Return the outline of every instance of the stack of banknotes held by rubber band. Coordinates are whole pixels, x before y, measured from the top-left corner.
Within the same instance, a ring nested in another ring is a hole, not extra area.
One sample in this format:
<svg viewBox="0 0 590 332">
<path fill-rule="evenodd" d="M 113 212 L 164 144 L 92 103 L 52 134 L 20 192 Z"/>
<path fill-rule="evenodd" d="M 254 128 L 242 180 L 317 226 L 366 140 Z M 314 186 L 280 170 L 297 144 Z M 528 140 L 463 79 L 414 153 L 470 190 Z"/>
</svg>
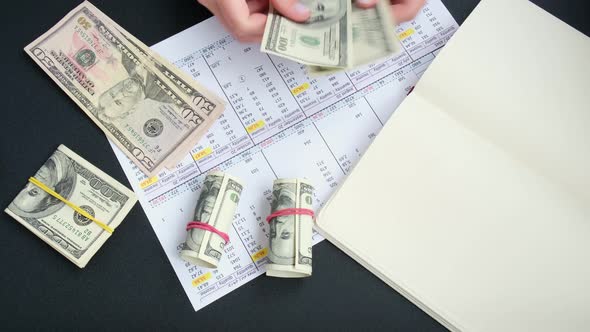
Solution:
<svg viewBox="0 0 590 332">
<path fill-rule="evenodd" d="M 11 203 L 5 211 L 25 227 L 79 267 L 84 268 L 89 261 L 121 223 L 135 203 L 136 198 L 133 192 L 63 145 L 61 145 L 41 167 Z"/>
<path fill-rule="evenodd" d="M 193 220 L 186 224 L 187 238 L 180 253 L 181 258 L 195 265 L 216 269 L 224 253 L 223 249 L 230 240 L 228 233 L 234 218 L 235 213 L 243 188 L 242 181 L 228 174 L 216 171 L 208 174 L 205 179 L 196 206 Z"/>
<path fill-rule="evenodd" d="M 274 182 L 272 193 L 271 213 L 267 218 L 269 225 L 269 262 L 266 266 L 268 276 L 290 278 L 306 277 L 312 274 L 312 241 L 314 217 L 314 212 L 312 208 L 313 187 L 308 181 L 299 179 L 279 179 Z M 193 220 L 186 225 L 187 237 L 180 254 L 181 258 L 190 263 L 207 268 L 217 268 L 224 254 L 225 245 L 230 241 L 229 232 L 239 200 L 244 187 L 240 180 L 225 173 L 216 171 L 208 174 L 204 181 L 201 193 L 197 202 Z"/>
</svg>

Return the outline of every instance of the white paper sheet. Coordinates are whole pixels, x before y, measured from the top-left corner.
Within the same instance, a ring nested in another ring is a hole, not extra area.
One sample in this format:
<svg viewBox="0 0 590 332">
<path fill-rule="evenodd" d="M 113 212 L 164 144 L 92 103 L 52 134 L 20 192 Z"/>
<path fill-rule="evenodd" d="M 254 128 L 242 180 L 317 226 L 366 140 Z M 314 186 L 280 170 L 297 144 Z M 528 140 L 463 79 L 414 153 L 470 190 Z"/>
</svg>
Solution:
<svg viewBox="0 0 590 332">
<path fill-rule="evenodd" d="M 352 172 L 317 218 L 316 228 L 338 247 L 452 331 L 506 332 L 517 331 L 590 331 L 590 172 L 590 98 L 588 80 L 590 76 L 590 39 L 526 0 L 482 0 L 424 75 L 412 94 L 403 102 Z M 355 227 L 360 219 L 365 229 L 375 230 L 370 237 L 359 235 Z"/>
<path fill-rule="evenodd" d="M 402 52 L 381 61 L 350 72 L 318 78 L 308 78 L 303 65 L 261 53 L 258 45 L 239 43 L 230 37 L 214 17 L 155 45 L 154 49 L 204 85 L 227 100 L 226 110 L 209 132 L 174 170 L 165 171 L 148 180 L 114 145 L 114 150 L 154 230 L 195 310 L 203 307 L 265 272 L 268 227 L 264 219 L 270 210 L 269 202 L 273 179 L 277 178 L 306 177 L 316 186 L 316 209 L 320 208 L 348 173 L 397 107 L 413 87 L 441 48 L 459 27 L 440 0 L 430 0 L 415 20 L 398 26 L 395 31 L 403 46 Z M 215 168 L 242 178 L 246 184 L 230 234 L 231 241 L 217 270 L 203 269 L 186 263 L 179 258 L 179 250 L 186 237 L 185 224 L 191 220 L 205 174 Z M 315 235 L 315 243 L 323 239 Z"/>
</svg>

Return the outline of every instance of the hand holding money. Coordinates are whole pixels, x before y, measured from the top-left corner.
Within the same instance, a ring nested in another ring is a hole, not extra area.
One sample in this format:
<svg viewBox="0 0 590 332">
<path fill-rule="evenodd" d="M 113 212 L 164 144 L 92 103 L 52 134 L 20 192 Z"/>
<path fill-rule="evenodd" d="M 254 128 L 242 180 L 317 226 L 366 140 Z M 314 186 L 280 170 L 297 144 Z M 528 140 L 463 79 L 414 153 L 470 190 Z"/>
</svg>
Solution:
<svg viewBox="0 0 590 332">
<path fill-rule="evenodd" d="M 282 16 L 275 10 L 271 8 L 268 17 L 261 47 L 261 51 L 286 58 L 309 66 L 309 73 L 329 73 L 340 70 L 349 69 L 371 62 L 396 52 L 399 48 L 397 40 L 394 34 L 394 25 L 387 0 L 379 0 L 375 6 L 370 8 L 361 8 L 356 5 L 352 5 L 350 0 L 331 0 L 311 8 L 311 16 L 306 22 L 300 23 L 292 21 Z"/>
<path fill-rule="evenodd" d="M 32 232 L 79 267 L 83 268 L 111 235 L 112 230 L 120 224 L 136 202 L 134 193 L 112 178 L 67 148 L 62 144 L 37 172 L 31 180 L 12 202 L 5 211 Z"/>
<path fill-rule="evenodd" d="M 264 26 L 267 16 L 269 4 L 276 8 L 278 12 L 292 20 L 298 22 L 302 22 L 308 19 L 310 11 L 307 7 L 297 0 L 259 0 L 255 1 L 247 0 L 198 0 L 201 4 L 211 11 L 236 39 L 242 42 L 260 42 L 264 30 Z"/>
<path fill-rule="evenodd" d="M 266 275 L 274 277 L 297 278 L 311 276 L 312 270 L 312 249 L 313 221 L 312 199 L 314 188 L 308 181 L 300 179 L 279 179 L 274 181 L 271 206 L 271 214 L 267 219 L 270 226 L 270 234 L 268 258 L 270 262 L 266 266 Z"/>
<path fill-rule="evenodd" d="M 182 259 L 193 264 L 209 268 L 217 268 L 222 255 L 225 245 L 229 240 L 227 233 L 230 229 L 243 187 L 242 183 L 236 178 L 221 172 L 211 172 L 206 177 L 195 209 L 194 220 L 187 224 L 187 238 L 183 250 L 179 253 Z"/>
</svg>

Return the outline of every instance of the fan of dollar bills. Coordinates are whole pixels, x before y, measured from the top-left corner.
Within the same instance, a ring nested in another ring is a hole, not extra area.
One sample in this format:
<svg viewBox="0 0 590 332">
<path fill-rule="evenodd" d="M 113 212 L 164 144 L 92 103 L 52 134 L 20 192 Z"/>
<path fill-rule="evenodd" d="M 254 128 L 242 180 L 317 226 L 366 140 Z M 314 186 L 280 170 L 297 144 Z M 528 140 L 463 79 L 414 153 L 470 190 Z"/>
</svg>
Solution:
<svg viewBox="0 0 590 332">
<path fill-rule="evenodd" d="M 148 176 L 154 175 L 164 167 L 173 168 L 189 151 L 207 131 L 224 110 L 224 102 L 149 48 L 88 2 L 84 2 L 74 9 L 52 28 L 24 49 L 34 60 L 82 109 L 129 158 Z"/>
<path fill-rule="evenodd" d="M 396 52 L 400 49 L 399 45 L 394 33 L 394 23 L 390 13 L 389 5 L 387 0 L 380 0 L 374 8 L 362 9 L 356 6 L 349 0 L 340 0 L 324 1 L 321 5 L 311 0 L 302 1 L 311 11 L 311 16 L 306 22 L 298 23 L 281 16 L 275 9 L 270 9 L 261 46 L 261 51 L 308 65 L 308 73 L 312 75 L 323 74 L 328 74 L 366 64 Z"/>
</svg>

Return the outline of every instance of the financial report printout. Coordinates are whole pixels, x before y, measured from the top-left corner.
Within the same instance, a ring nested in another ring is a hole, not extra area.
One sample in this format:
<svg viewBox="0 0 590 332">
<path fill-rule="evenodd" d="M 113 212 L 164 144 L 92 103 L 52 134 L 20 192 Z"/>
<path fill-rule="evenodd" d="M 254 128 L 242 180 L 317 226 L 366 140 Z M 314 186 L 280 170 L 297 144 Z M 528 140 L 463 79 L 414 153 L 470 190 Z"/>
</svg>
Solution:
<svg viewBox="0 0 590 332">
<path fill-rule="evenodd" d="M 440 0 L 429 0 L 414 21 L 404 23 L 394 28 L 402 47 L 401 51 L 376 63 L 333 75 L 315 78 L 307 76 L 304 65 L 260 52 L 258 44 L 245 44 L 235 41 L 215 18 L 211 18 L 155 45 L 153 49 L 191 75 L 199 82 L 225 99 L 227 103 L 225 111 L 204 137 L 175 168 L 148 179 L 114 144 L 114 150 L 164 250 L 195 310 L 200 309 L 265 272 L 268 241 L 268 226 L 264 218 L 269 214 L 272 184 L 274 179 L 304 177 L 312 181 L 316 190 L 315 210 L 319 209 L 343 180 L 437 54 L 457 29 L 458 25 Z M 218 269 L 212 270 L 194 266 L 180 259 L 179 252 L 186 237 L 185 225 L 192 220 L 201 185 L 207 173 L 213 170 L 220 170 L 241 178 L 245 185 L 232 227 L 229 232 L 230 239 Z M 314 234 L 314 244 L 322 240 L 320 234 Z"/>
</svg>

